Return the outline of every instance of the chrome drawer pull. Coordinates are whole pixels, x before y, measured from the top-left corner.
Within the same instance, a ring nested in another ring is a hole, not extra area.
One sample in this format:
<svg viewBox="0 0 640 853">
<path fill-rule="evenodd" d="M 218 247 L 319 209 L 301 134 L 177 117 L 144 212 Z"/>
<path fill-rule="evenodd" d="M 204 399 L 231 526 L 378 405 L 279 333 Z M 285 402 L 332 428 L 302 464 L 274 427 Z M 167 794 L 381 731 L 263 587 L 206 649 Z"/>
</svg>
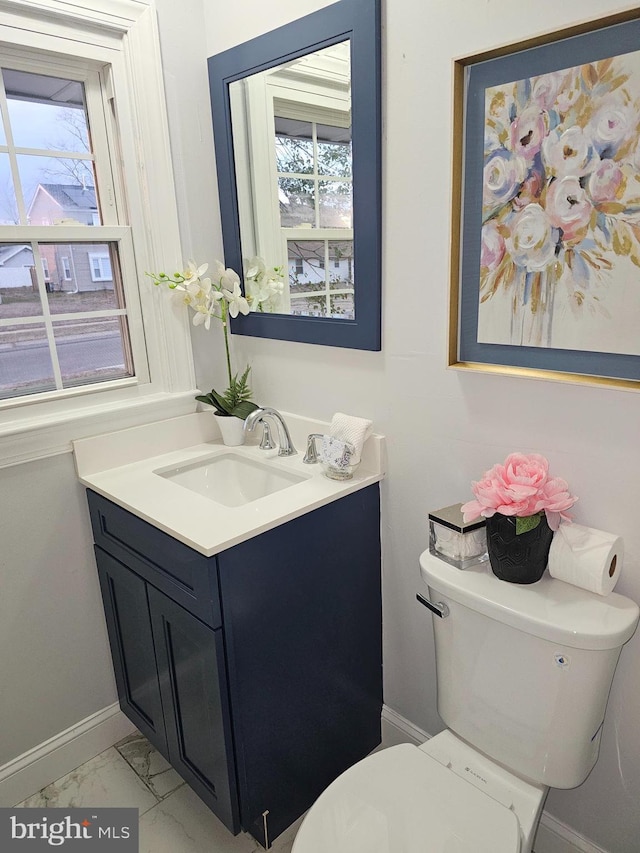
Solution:
<svg viewBox="0 0 640 853">
<path fill-rule="evenodd" d="M 447 604 L 443 602 L 439 602 L 433 603 L 420 594 L 416 594 L 417 600 L 440 618 L 446 618 L 449 614 L 450 610 Z"/>
</svg>

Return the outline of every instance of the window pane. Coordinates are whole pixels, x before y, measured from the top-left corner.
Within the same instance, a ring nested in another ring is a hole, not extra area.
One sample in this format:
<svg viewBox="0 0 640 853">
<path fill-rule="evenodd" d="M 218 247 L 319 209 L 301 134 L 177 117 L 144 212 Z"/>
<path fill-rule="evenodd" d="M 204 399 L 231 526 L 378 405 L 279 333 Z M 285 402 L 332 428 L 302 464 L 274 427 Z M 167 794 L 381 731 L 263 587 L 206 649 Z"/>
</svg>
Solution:
<svg viewBox="0 0 640 853">
<path fill-rule="evenodd" d="M 5 153 L 0 153 L 0 224 L 6 225 L 19 224 L 19 217 L 13 181 L 10 169 L 9 156 Z"/>
<path fill-rule="evenodd" d="M 287 244 L 290 290 L 292 294 L 326 289 L 326 272 L 324 268 L 325 252 L 325 241 L 312 241 L 288 240 Z"/>
<path fill-rule="evenodd" d="M 334 294 L 327 296 L 324 292 L 316 295 L 300 296 L 291 299 L 291 313 L 300 316 L 312 316 L 331 317 L 337 319 L 354 320 L 353 297 L 349 295 Z"/>
<path fill-rule="evenodd" d="M 122 378 L 133 375 L 133 366 L 122 341 L 129 339 L 124 316 L 115 318 L 77 319 L 54 322 L 53 327 L 64 388 L 96 382 Z"/>
<path fill-rule="evenodd" d="M 350 177 L 352 173 L 351 128 L 342 128 L 318 124 L 317 129 L 318 155 L 318 173 L 340 177 Z"/>
<path fill-rule="evenodd" d="M 289 178 L 291 179 L 279 179 L 279 202 L 282 227 L 299 227 L 303 225 L 315 226 L 315 189 L 313 180 Z"/>
<path fill-rule="evenodd" d="M 301 297 L 291 299 L 291 314 L 298 316 L 326 316 L 326 298 L 323 293 L 317 296 Z"/>
<path fill-rule="evenodd" d="M 329 241 L 329 250 L 330 264 L 329 268 L 331 289 L 339 289 L 354 288 L 353 244 L 353 241 Z"/>
<path fill-rule="evenodd" d="M 7 69 L 2 69 L 14 144 L 17 146 L 78 153 L 89 152 L 89 134 L 85 106 L 83 83 L 50 76 Z"/>
<path fill-rule="evenodd" d="M 0 326 L 0 399 L 51 390 L 55 388 L 54 377 L 50 353 L 44 326 L 40 324 L 32 325 Z"/>
<path fill-rule="evenodd" d="M 44 157 L 23 154 L 17 156 L 18 166 L 28 218 L 28 224 L 37 225 L 77 224 L 88 225 L 100 224 L 93 165 L 91 161 L 68 158 Z"/>
<path fill-rule="evenodd" d="M 302 173 L 312 173 L 314 163 L 312 133 L 312 126 L 310 122 L 282 118 L 275 116 L 277 172 Z"/>
<path fill-rule="evenodd" d="M 352 186 L 351 182 L 329 181 L 319 181 L 319 215 L 321 228 L 352 228 Z"/>
<path fill-rule="evenodd" d="M 35 273 L 33 252 L 30 244 L 0 244 L 0 319 L 39 316 L 43 314 Z"/>
<path fill-rule="evenodd" d="M 99 244 L 79 243 L 48 243 L 40 245 L 40 253 L 49 271 L 49 278 L 47 285 L 49 307 L 52 314 L 111 310 L 125 307 L 123 293 L 117 260 L 116 246 L 106 243 Z"/>
</svg>

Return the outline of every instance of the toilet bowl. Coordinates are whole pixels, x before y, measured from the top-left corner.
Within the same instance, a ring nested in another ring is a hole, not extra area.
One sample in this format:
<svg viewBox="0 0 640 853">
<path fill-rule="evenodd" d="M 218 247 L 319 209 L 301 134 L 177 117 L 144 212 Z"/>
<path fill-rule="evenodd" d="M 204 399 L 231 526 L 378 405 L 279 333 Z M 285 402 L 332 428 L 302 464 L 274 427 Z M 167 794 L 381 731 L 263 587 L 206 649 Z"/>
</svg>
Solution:
<svg viewBox="0 0 640 853">
<path fill-rule="evenodd" d="M 530 853 L 548 788 L 572 788 L 582 784 L 597 760 L 607 700 L 620 652 L 635 631 L 640 612 L 636 603 L 615 593 L 603 597 L 547 576 L 527 587 L 498 580 L 484 564 L 461 571 L 426 552 L 420 558 L 421 573 L 431 600 L 418 595 L 433 623 L 437 680 L 438 712 L 448 729 L 419 747 L 405 744 L 376 752 L 344 772 L 321 795 L 304 818 L 291 853 Z"/>
<path fill-rule="evenodd" d="M 306 816 L 294 842 L 292 853 L 520 853 L 535 830 L 548 788 L 519 779 L 478 753 L 447 730 L 419 747 L 405 744 L 384 749 L 359 762 L 341 775 L 319 798 Z"/>
</svg>

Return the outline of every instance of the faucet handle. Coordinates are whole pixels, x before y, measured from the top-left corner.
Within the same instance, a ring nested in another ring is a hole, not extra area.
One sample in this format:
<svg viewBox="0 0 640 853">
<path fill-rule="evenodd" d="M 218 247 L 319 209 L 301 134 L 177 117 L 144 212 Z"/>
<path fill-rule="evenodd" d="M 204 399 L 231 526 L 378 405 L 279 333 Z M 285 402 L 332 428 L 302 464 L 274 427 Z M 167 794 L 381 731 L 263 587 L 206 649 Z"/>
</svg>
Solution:
<svg viewBox="0 0 640 853">
<path fill-rule="evenodd" d="M 319 460 L 317 452 L 316 439 L 322 438 L 322 434 L 309 434 L 307 440 L 307 447 L 305 455 L 303 459 L 303 463 L 308 464 L 316 464 Z"/>
<path fill-rule="evenodd" d="M 264 450 L 273 450 L 276 446 L 273 441 L 272 437 L 271 428 L 266 420 L 262 420 L 263 431 L 259 449 Z"/>
</svg>

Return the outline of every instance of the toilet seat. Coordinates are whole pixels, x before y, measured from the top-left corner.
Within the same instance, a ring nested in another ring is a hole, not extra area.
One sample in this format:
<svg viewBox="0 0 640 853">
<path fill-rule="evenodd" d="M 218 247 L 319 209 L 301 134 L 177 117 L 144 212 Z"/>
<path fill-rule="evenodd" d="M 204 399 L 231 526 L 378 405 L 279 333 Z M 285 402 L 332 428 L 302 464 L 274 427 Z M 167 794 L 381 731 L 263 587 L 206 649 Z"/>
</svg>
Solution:
<svg viewBox="0 0 640 853">
<path fill-rule="evenodd" d="M 514 812 L 464 780 L 416 746 L 403 744 L 373 754 L 346 771 L 325 790 L 305 817 L 294 843 L 291 853 L 517 853 L 520 849 L 520 827 Z"/>
</svg>

